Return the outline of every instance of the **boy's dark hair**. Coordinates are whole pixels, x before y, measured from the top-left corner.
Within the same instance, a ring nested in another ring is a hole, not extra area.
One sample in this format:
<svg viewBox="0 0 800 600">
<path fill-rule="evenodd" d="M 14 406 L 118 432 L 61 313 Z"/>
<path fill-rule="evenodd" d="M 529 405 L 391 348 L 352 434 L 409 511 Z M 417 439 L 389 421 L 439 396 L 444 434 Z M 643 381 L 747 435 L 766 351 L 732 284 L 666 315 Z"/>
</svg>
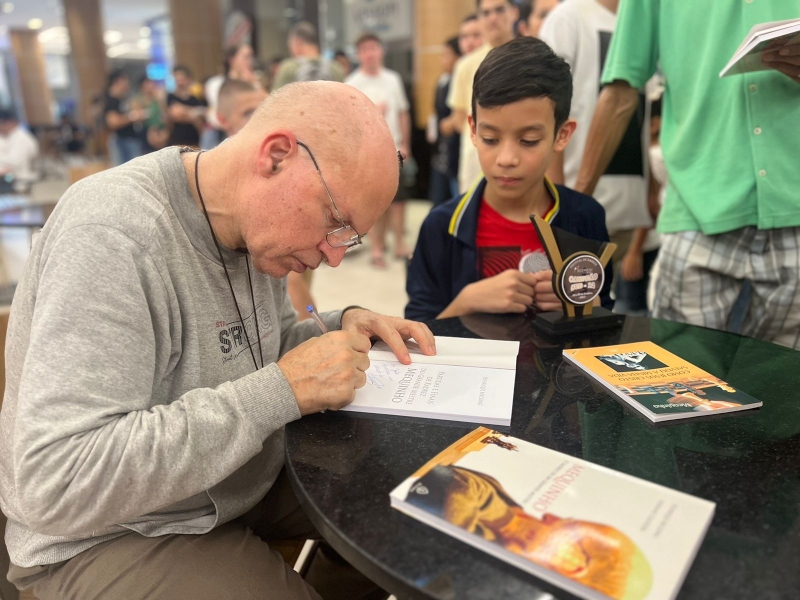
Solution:
<svg viewBox="0 0 800 600">
<path fill-rule="evenodd" d="M 449 47 L 454 53 L 457 57 L 461 57 L 461 53 L 459 45 L 459 40 L 458 35 L 449 39 L 444 44 Z"/>
<path fill-rule="evenodd" d="M 334 54 L 334 58 L 340 58 L 340 57 L 349 58 L 345 52 L 343 51 L 345 50 L 337 49 Z"/>
<path fill-rule="evenodd" d="M 319 38 L 317 28 L 312 23 L 305 21 L 301 21 L 296 24 L 289 30 L 288 37 L 290 38 L 296 38 L 308 44 L 319 47 Z"/>
<path fill-rule="evenodd" d="M 182 73 L 187 77 L 191 79 L 193 76 L 192 71 L 187 66 L 183 65 L 176 65 L 173 69 L 173 74 Z"/>
<path fill-rule="evenodd" d="M 555 128 L 556 133 L 569 116 L 573 89 L 571 73 L 568 64 L 554 53 L 548 45 L 537 38 L 520 37 L 490 51 L 476 72 L 473 83 L 472 114 L 477 115 L 476 108 L 479 104 L 482 108 L 496 108 L 529 98 L 548 98 L 554 104 Z"/>
<path fill-rule="evenodd" d="M 358 48 L 364 43 L 372 41 L 376 42 L 381 45 L 383 44 L 381 40 L 375 33 L 367 32 L 360 35 L 358 39 L 356 40 L 355 47 Z"/>
<path fill-rule="evenodd" d="M 462 24 L 472 21 L 477 21 L 478 17 L 476 13 L 472 13 L 464 18 L 462 21 Z"/>
</svg>

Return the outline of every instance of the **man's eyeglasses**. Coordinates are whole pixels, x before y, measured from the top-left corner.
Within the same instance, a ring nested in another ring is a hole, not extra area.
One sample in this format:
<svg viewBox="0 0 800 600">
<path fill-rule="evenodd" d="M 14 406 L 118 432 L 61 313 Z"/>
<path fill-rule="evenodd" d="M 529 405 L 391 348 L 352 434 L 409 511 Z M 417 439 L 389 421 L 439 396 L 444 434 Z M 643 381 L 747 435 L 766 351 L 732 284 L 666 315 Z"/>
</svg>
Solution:
<svg viewBox="0 0 800 600">
<path fill-rule="evenodd" d="M 363 243 L 362 240 L 366 234 L 360 234 L 343 220 L 330 191 L 325 181 L 318 164 L 313 154 L 308 146 L 299 140 L 296 143 L 307 151 L 319 175 L 325 189 L 334 208 L 336 216 L 342 226 L 326 234 L 326 240 L 329 245 L 334 248 L 338 248 L 342 247 L 349 248 Z M 402 155 L 398 150 L 397 154 L 399 171 L 402 171 L 404 160 Z"/>
<path fill-rule="evenodd" d="M 337 218 L 341 224 L 340 227 L 326 234 L 326 240 L 329 245 L 334 248 L 339 248 L 343 247 L 348 248 L 362 244 L 363 235 L 359 234 L 353 227 L 349 225 L 343 220 L 330 191 L 323 177 L 317 162 L 313 154 L 307 145 L 297 139 L 297 144 L 307 151 L 319 175 L 325 189 L 333 206 Z"/>
</svg>

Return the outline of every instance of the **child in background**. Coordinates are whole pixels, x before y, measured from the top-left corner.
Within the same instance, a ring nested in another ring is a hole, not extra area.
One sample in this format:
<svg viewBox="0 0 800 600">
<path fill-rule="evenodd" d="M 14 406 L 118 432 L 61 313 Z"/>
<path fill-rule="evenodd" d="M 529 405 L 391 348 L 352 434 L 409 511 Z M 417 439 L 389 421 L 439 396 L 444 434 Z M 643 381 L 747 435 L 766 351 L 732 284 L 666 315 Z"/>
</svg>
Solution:
<svg viewBox="0 0 800 600">
<path fill-rule="evenodd" d="M 569 116 L 573 85 L 568 65 L 543 42 L 534 38 L 518 38 L 492 50 L 478 69 L 473 84 L 472 115 L 469 119 L 472 143 L 476 146 L 484 176 L 462 198 L 455 198 L 434 208 L 424 222 L 408 273 L 407 290 L 410 300 L 405 310 L 406 318 L 423 321 L 480 312 L 499 313 L 523 313 L 531 307 L 541 311 L 561 310 L 561 304 L 553 290 L 552 277 L 541 242 L 529 218 L 535 213 L 562 230 L 599 241 L 608 242 L 604 210 L 594 199 L 549 181 L 544 175 L 555 153 L 564 150 L 577 124 Z M 609 294 L 612 274 L 609 264 L 600 300 L 607 309 L 614 306 Z M 537 266 L 526 272 L 519 270 L 522 263 Z"/>
</svg>

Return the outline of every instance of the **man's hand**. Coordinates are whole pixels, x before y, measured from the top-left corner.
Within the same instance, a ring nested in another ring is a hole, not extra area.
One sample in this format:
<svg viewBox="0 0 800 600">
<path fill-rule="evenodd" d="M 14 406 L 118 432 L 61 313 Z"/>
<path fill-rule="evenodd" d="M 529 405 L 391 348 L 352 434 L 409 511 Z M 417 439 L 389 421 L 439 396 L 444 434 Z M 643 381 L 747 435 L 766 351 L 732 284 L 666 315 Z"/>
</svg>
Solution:
<svg viewBox="0 0 800 600">
<path fill-rule="evenodd" d="M 307 415 L 327 409 L 335 410 L 347 405 L 354 399 L 356 389 L 364 386 L 366 382 L 365 372 L 370 364 L 367 354 L 371 346 L 370 340 L 364 335 L 351 331 L 338 331 L 325 334 L 302 343 L 283 356 L 277 363 L 294 393 L 301 415 Z"/>
<path fill-rule="evenodd" d="M 644 277 L 643 262 L 643 254 L 632 248 L 625 254 L 621 263 L 621 274 L 624 280 L 629 282 L 638 281 Z"/>
<path fill-rule="evenodd" d="M 498 313 L 522 313 L 532 306 L 534 301 L 534 285 L 536 281 L 534 274 L 524 273 L 517 270 L 509 269 L 495 276 L 478 281 L 465 287 L 455 300 L 467 310 L 460 314 L 467 314 L 475 312 Z"/>
<path fill-rule="evenodd" d="M 553 274 L 552 270 L 548 270 L 538 272 L 533 274 L 536 280 L 534 286 L 535 294 L 534 298 L 536 308 L 542 312 L 559 311 L 564 310 L 560 300 L 554 291 L 552 282 Z"/>
<path fill-rule="evenodd" d="M 762 54 L 762 61 L 764 65 L 773 68 L 786 75 L 796 83 L 800 83 L 800 41 L 793 43 L 778 43 Z"/>
<path fill-rule="evenodd" d="M 424 355 L 436 355 L 434 336 L 425 324 L 400 318 L 381 315 L 365 309 L 352 309 L 345 312 L 342 321 L 342 331 L 355 332 L 369 338 L 375 336 L 383 340 L 393 350 L 399 361 L 403 364 L 411 364 L 411 358 L 404 341 L 412 338 L 418 343 Z"/>
</svg>

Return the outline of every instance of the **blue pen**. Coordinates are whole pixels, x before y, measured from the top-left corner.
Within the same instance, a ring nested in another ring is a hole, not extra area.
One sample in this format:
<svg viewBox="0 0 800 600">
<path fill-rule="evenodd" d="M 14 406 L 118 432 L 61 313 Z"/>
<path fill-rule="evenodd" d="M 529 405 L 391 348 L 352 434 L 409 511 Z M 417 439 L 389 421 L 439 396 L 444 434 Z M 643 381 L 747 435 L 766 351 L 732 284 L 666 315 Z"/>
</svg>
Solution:
<svg viewBox="0 0 800 600">
<path fill-rule="evenodd" d="M 322 334 L 328 333 L 328 328 L 322 320 L 317 311 L 313 305 L 308 305 L 307 310 L 312 319 L 316 322 Z"/>
</svg>

